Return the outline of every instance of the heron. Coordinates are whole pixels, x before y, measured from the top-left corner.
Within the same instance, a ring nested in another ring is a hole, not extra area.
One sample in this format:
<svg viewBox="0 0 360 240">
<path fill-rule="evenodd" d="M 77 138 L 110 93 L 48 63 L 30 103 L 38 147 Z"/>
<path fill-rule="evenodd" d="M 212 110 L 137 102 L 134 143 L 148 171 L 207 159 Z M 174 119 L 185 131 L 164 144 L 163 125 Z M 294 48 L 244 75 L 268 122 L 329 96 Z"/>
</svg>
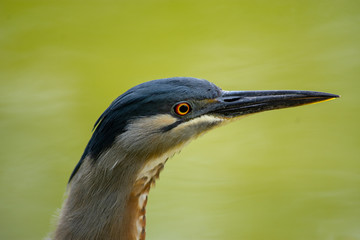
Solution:
<svg viewBox="0 0 360 240">
<path fill-rule="evenodd" d="M 189 142 L 205 132 L 243 116 L 260 112 L 309 104 L 330 100 L 340 96 L 334 94 L 311 91 L 285 90 L 250 91 L 227 91 L 223 90 L 207 80 L 188 77 L 175 77 L 146 82 L 131 88 L 113 101 L 95 123 L 92 136 L 85 149 L 68 182 L 67 196 L 61 209 L 57 225 L 52 237 L 57 240 L 84 239 L 89 240 L 111 239 L 130 240 L 145 240 L 146 212 L 146 206 L 150 189 L 158 177 L 167 160 L 182 149 Z"/>
</svg>

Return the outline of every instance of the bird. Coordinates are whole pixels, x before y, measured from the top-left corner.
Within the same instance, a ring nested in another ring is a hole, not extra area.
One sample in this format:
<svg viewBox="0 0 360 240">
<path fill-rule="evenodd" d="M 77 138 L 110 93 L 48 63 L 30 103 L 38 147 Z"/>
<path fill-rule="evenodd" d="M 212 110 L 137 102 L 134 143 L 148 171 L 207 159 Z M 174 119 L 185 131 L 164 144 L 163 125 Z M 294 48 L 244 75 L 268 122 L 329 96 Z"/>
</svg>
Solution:
<svg viewBox="0 0 360 240">
<path fill-rule="evenodd" d="M 60 212 L 56 229 L 53 234 L 53 239 L 60 240 L 82 239 L 91 240 L 109 239 L 132 240 L 144 240 L 146 235 L 146 207 L 150 188 L 155 182 L 168 159 L 178 152 L 188 143 L 209 130 L 247 115 L 270 110 L 292 107 L 320 102 L 338 98 L 335 94 L 311 91 L 285 90 L 249 91 L 227 91 L 223 90 L 207 80 L 189 77 L 174 77 L 144 82 L 130 89 L 115 99 L 94 124 L 93 133 L 78 163 L 72 173 L 68 182 L 67 195 Z"/>
</svg>

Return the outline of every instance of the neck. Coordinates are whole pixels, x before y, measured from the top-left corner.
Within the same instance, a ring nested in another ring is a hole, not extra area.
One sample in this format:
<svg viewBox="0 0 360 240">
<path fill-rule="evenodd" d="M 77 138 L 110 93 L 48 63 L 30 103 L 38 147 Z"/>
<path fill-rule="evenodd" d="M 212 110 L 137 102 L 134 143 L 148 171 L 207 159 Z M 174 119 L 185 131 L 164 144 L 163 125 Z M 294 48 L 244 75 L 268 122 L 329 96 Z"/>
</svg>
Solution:
<svg viewBox="0 0 360 240">
<path fill-rule="evenodd" d="M 77 173 L 72 180 L 69 188 L 68 197 L 62 209 L 58 225 L 53 238 L 57 240 L 64 239 L 106 239 L 141 240 L 145 239 L 145 209 L 150 188 L 158 176 L 169 156 L 165 154 L 158 158 L 149 160 L 135 159 L 126 159 L 115 149 L 111 149 L 94 162 L 90 157 L 86 157 Z"/>
</svg>

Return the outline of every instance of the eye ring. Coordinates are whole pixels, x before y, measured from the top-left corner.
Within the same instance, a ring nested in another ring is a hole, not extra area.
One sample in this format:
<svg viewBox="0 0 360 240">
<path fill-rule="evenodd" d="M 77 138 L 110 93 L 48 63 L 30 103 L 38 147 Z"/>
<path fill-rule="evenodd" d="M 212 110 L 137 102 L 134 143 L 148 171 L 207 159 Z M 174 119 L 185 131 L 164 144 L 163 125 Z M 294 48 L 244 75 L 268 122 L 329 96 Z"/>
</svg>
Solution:
<svg viewBox="0 0 360 240">
<path fill-rule="evenodd" d="M 185 102 L 181 102 L 183 103 L 176 104 L 174 107 L 174 112 L 178 115 L 183 116 L 187 114 L 191 111 L 191 107 L 189 103 Z"/>
</svg>

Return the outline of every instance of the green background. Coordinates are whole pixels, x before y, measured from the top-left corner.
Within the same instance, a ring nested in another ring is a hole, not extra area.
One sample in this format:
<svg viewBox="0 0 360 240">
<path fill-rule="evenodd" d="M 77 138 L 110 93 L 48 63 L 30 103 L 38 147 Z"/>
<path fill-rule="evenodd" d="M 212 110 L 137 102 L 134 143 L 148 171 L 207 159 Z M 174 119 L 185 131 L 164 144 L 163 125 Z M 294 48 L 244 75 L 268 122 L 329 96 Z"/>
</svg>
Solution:
<svg viewBox="0 0 360 240">
<path fill-rule="evenodd" d="M 147 239 L 160 240 L 194 239 L 297 240 L 349 240 L 360 239 L 360 117 L 359 113 L 360 69 L 360 1 L 321 0 L 315 1 L 228 1 L 196 1 L 192 0 L 154 1 L 2 1 L 0 3 L 0 203 L 0 239 L 42 239 L 52 230 L 58 210 L 61 206 L 69 176 L 91 135 L 91 129 L 97 118 L 113 99 L 131 87 L 148 80 L 176 76 L 190 76 L 208 79 L 226 90 L 294 89 L 322 91 L 343 95 L 340 99 L 320 104 L 269 112 L 251 116 L 212 131 L 192 143 L 167 163 L 156 186 L 150 193 L 147 211 Z"/>
</svg>

